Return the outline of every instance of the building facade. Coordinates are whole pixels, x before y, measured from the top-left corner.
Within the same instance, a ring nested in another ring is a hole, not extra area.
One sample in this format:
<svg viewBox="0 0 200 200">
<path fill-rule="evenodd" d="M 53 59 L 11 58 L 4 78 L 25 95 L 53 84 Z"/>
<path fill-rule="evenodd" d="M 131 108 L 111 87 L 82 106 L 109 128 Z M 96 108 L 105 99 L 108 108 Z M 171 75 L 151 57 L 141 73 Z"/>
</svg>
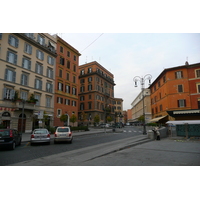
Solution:
<svg viewBox="0 0 200 200">
<path fill-rule="evenodd" d="M 79 62 L 79 56 L 81 55 L 78 51 L 57 35 L 53 35 L 56 39 L 57 43 L 57 57 L 56 61 L 55 82 L 55 87 L 54 120 L 54 126 L 61 126 L 65 123 L 60 120 L 61 115 L 66 115 L 70 118 L 73 114 L 74 115 L 78 118 L 78 86 L 79 82 L 78 78 L 79 74 L 78 70 Z M 76 126 L 77 122 L 73 124 L 69 124 L 72 125 Z"/>
<path fill-rule="evenodd" d="M 115 122 L 118 123 L 120 122 L 124 124 L 124 120 L 123 105 L 123 99 L 121 98 L 114 98 L 114 106 L 115 118 Z"/>
<path fill-rule="evenodd" d="M 200 63 L 189 65 L 186 61 L 185 65 L 172 68 L 165 69 L 156 79 L 150 86 L 149 88 L 151 91 L 151 98 L 152 122 L 156 122 L 165 123 L 166 121 L 181 120 L 191 120 L 200 119 L 200 110 L 199 106 L 200 92 Z"/>
<path fill-rule="evenodd" d="M 95 61 L 79 66 L 79 107 L 78 105 L 79 112 L 79 116 L 78 118 L 79 124 L 94 124 L 94 118 L 98 115 L 100 119 L 100 123 L 104 122 L 108 122 L 111 118 L 113 122 L 114 120 L 115 115 L 114 108 L 114 86 L 115 86 L 113 73 L 111 73 L 97 62 Z"/>
<path fill-rule="evenodd" d="M 147 89 L 145 89 L 139 93 L 139 94 L 131 104 L 132 108 L 131 107 L 132 116 L 131 121 L 129 118 L 129 122 L 132 123 L 138 123 L 140 122 L 139 118 L 145 114 L 145 123 L 149 123 L 149 122 L 151 119 L 151 114 L 150 97 L 150 90 L 146 88 Z M 142 101 L 144 100 L 144 102 Z M 144 96 L 144 99 L 143 98 Z"/>
<path fill-rule="evenodd" d="M 18 131 L 32 131 L 32 129 L 41 125 L 44 126 L 53 126 L 53 115 L 54 111 L 53 107 L 54 103 L 54 77 L 56 53 L 56 41 L 51 35 L 42 33 L 23 33 L 25 34 L 0 33 L 0 67 L 2 71 L 0 74 L 0 126 L 18 129 Z M 45 114 L 45 120 L 38 119 L 39 113 Z"/>
</svg>

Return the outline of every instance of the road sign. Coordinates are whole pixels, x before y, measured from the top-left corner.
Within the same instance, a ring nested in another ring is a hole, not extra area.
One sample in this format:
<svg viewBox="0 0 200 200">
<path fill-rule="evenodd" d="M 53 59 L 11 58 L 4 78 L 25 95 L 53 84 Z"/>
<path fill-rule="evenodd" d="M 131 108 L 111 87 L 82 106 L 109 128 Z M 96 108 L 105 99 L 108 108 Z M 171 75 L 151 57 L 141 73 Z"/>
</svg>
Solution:
<svg viewBox="0 0 200 200">
<path fill-rule="evenodd" d="M 44 111 L 38 111 L 38 119 L 43 119 Z"/>
</svg>

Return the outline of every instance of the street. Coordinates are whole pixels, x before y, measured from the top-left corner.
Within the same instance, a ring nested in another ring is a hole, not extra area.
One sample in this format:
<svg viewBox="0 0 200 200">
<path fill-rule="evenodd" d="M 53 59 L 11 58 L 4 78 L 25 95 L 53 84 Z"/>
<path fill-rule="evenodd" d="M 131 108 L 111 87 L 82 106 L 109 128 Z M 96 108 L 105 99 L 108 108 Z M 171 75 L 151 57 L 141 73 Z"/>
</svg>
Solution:
<svg viewBox="0 0 200 200">
<path fill-rule="evenodd" d="M 16 148 L 14 151 L 2 150 L 0 152 L 0 165 L 7 166 L 5 165 L 26 166 L 200 166 L 200 141 L 195 139 L 195 141 L 165 138 L 158 141 L 152 141 L 142 134 L 142 130 L 141 127 L 125 127 L 119 132 L 104 132 L 76 137 L 75 136 L 72 144 L 62 143 L 54 145 L 52 140 L 50 145 L 41 144 L 30 146 L 29 142 L 24 142 L 21 146 Z"/>
</svg>

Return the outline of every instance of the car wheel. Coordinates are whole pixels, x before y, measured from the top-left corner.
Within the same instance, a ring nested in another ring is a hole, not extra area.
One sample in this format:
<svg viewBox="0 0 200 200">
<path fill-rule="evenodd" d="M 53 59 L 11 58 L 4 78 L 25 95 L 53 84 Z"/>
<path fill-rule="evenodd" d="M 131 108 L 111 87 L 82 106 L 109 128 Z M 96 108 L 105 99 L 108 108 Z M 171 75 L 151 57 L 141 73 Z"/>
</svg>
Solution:
<svg viewBox="0 0 200 200">
<path fill-rule="evenodd" d="M 72 138 L 69 142 L 71 145 L 73 140 L 73 139 Z"/>
<path fill-rule="evenodd" d="M 16 146 L 15 142 L 13 142 L 11 146 L 11 150 L 14 150 Z"/>
</svg>

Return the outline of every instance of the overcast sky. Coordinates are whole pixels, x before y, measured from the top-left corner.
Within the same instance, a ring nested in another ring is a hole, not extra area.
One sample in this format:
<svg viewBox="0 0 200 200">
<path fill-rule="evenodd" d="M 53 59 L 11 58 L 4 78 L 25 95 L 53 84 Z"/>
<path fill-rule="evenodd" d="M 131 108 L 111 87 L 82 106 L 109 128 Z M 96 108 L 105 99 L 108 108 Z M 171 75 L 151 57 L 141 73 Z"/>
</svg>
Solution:
<svg viewBox="0 0 200 200">
<path fill-rule="evenodd" d="M 169 68 L 184 65 L 187 59 L 190 65 L 192 64 L 200 62 L 200 34 L 198 33 L 145 33 L 72 33 L 59 33 L 57 34 L 81 53 L 79 60 L 79 64 L 81 65 L 89 62 L 96 61 L 109 71 L 114 75 L 114 80 L 116 85 L 114 89 L 116 98 L 121 98 L 124 100 L 123 105 L 124 110 L 130 109 L 132 101 L 134 100 L 141 90 L 140 84 L 135 89 L 133 79 L 136 76 L 144 76 L 147 74 L 152 74 L 152 83 L 156 78 L 165 68 Z M 146 83 L 146 87 L 148 87 L 148 80 Z"/>
</svg>

